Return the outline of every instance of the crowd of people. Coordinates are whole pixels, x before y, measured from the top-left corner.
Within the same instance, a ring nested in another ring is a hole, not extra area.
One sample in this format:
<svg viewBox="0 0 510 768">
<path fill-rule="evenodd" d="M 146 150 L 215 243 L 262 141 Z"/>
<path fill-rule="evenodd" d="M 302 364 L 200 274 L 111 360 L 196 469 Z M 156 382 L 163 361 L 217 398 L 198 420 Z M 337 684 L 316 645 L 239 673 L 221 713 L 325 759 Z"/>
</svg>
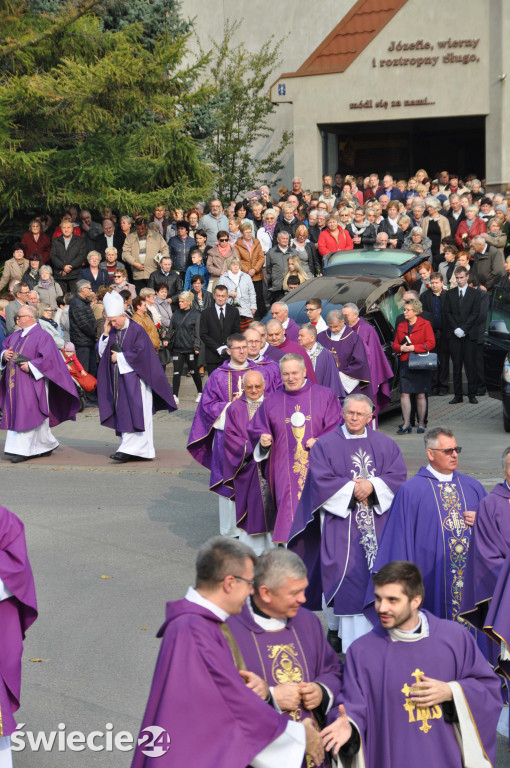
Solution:
<svg viewBox="0 0 510 768">
<path fill-rule="evenodd" d="M 110 458 L 117 463 L 154 459 L 152 413 L 178 407 L 181 378 L 187 370 L 195 383 L 197 407 L 188 441 L 189 454 L 210 471 L 210 488 L 219 499 L 219 536 L 203 546 L 197 558 L 196 584 L 182 600 L 168 605 L 154 682 L 142 727 L 158 725 L 172 733 L 172 750 L 160 765 L 173 765 L 189 755 L 190 722 L 198 732 L 193 755 L 197 766 L 322 766 L 339 757 L 340 765 L 393 768 L 409 759 L 480 768 L 494 764 L 496 728 L 503 701 L 498 678 L 488 664 L 510 677 L 509 550 L 510 448 L 503 454 L 504 481 L 488 496 L 479 481 L 457 471 L 461 446 L 446 426 L 427 430 L 427 395 L 448 393 L 450 357 L 453 361 L 454 404 L 462 401 L 464 367 L 470 404 L 486 390 L 478 343 L 490 292 L 509 281 L 510 259 L 506 262 L 510 197 L 484 193 L 481 182 L 442 172 L 433 181 L 422 169 L 405 183 L 383 178 L 325 177 L 320 195 L 303 189 L 298 178 L 273 201 L 266 186 L 224 209 L 218 199 L 186 211 L 158 206 L 151 217 L 121 215 L 107 208 L 99 220 L 72 205 L 54 230 L 49 216 L 35 217 L 6 262 L 0 284 L 1 375 L 0 386 L 1 428 L 7 430 L 5 452 L 13 464 L 48 455 L 59 445 L 50 427 L 75 417 L 82 404 L 99 406 L 100 423 L 115 430 L 121 442 Z M 399 444 L 377 430 L 379 414 L 389 403 L 393 372 L 376 332 L 352 302 L 324 313 L 321 298 L 306 299 L 307 323 L 296 325 L 282 296 L 322 273 L 330 252 L 363 248 L 409 250 L 426 256 L 403 299 L 403 316 L 397 318 L 393 348 L 398 358 L 403 423 L 397 433 L 410 434 L 413 420 L 424 437 L 427 464 L 410 480 Z M 0 528 L 17 532 L 0 538 L 8 567 L 0 560 L 0 606 L 13 637 L 9 670 L 0 658 L 0 709 L 7 738 L 16 725 L 23 634 L 38 614 L 21 521 L 1 507 Z M 136 749 L 133 768 L 148 765 L 146 751 Z M 427 368 L 415 360 L 437 352 L 437 363 Z M 312 611 L 325 611 L 327 636 Z M 0 763 L 9 745 L 0 738 Z M 172 388 L 165 370 L 172 362 Z"/>
</svg>

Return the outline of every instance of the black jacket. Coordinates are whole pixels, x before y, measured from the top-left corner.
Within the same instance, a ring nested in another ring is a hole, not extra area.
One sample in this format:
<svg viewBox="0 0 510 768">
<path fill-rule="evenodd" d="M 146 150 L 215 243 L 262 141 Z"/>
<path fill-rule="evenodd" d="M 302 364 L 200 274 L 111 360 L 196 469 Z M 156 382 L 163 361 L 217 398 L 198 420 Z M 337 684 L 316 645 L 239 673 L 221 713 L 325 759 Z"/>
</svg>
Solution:
<svg viewBox="0 0 510 768">
<path fill-rule="evenodd" d="M 377 232 L 379 233 L 383 232 L 388 234 L 388 239 L 397 239 L 397 244 L 396 248 L 402 248 L 406 233 L 398 227 L 396 234 L 393 230 L 393 228 L 386 218 L 379 224 Z"/>
<path fill-rule="evenodd" d="M 205 359 L 207 364 L 220 364 L 226 359 L 226 355 L 222 356 L 217 353 L 217 348 L 226 345 L 227 338 L 234 333 L 240 333 L 240 317 L 237 308 L 230 305 L 225 305 L 225 317 L 223 331 L 221 330 L 218 316 L 215 304 L 210 308 L 205 310 L 201 313 L 200 328 L 200 337 L 205 345 Z"/>
<path fill-rule="evenodd" d="M 159 284 L 166 284 L 168 289 L 168 298 L 172 298 L 172 305 L 177 304 L 177 299 L 179 294 L 183 290 L 181 278 L 178 272 L 172 270 L 168 275 L 164 275 L 159 265 L 156 270 L 149 276 L 148 287 L 157 290 L 156 286 Z"/>
<path fill-rule="evenodd" d="M 421 294 L 419 299 L 423 306 L 424 314 L 430 315 L 431 319 L 430 321 L 432 325 L 434 332 L 445 329 L 445 320 L 444 311 L 447 291 L 444 291 L 439 295 L 440 301 L 442 322 L 440 327 L 437 326 L 437 322 L 433 312 L 433 294 L 432 290 L 428 289 Z"/>
<path fill-rule="evenodd" d="M 113 239 L 113 245 L 117 250 L 117 254 L 119 258 L 122 254 L 123 244 L 124 244 L 125 236 L 122 230 L 116 228 L 114 232 Z M 106 236 L 103 234 L 97 237 L 94 242 L 95 248 L 101 255 L 104 259 L 107 242 Z"/>
<path fill-rule="evenodd" d="M 446 218 L 447 218 L 450 225 L 451 233 L 451 237 L 454 237 L 459 226 L 460 222 L 466 219 L 464 208 L 457 219 L 453 214 L 453 210 L 450 208 L 446 214 Z"/>
<path fill-rule="evenodd" d="M 192 306 L 190 310 L 184 311 L 179 308 L 174 311 L 170 322 L 169 331 L 176 330 L 173 343 L 173 350 L 182 353 L 192 353 L 196 350 L 200 350 L 201 341 L 200 336 L 200 325 L 201 313 Z"/>
<path fill-rule="evenodd" d="M 481 296 L 480 291 L 468 286 L 466 289 L 465 295 L 461 303 L 459 299 L 459 288 L 455 287 L 447 291 L 445 307 L 446 330 L 450 340 L 458 340 L 454 333 L 456 328 L 461 328 L 464 332 L 468 340 L 477 341 L 479 333 Z"/>
<path fill-rule="evenodd" d="M 50 255 L 50 262 L 53 269 L 55 279 L 59 281 L 68 281 L 77 279 L 82 266 L 86 260 L 86 243 L 83 238 L 73 235 L 66 251 L 64 236 L 62 235 L 52 240 Z M 61 275 L 60 273 L 66 265 L 71 265 L 72 269 L 67 275 Z"/>
<path fill-rule="evenodd" d="M 70 337 L 71 342 L 77 347 L 94 347 L 96 342 L 95 317 L 90 305 L 89 301 L 77 294 L 71 302 L 69 309 Z"/>
<path fill-rule="evenodd" d="M 277 236 L 279 232 L 285 232 L 289 233 L 289 245 L 292 238 L 294 238 L 297 227 L 303 224 L 303 222 L 295 217 L 294 217 L 292 221 L 290 222 L 284 219 L 276 223 L 273 236 L 273 247 L 277 246 Z"/>
<path fill-rule="evenodd" d="M 373 224 L 369 223 L 359 237 L 361 237 L 361 244 L 354 244 L 353 242 L 354 249 L 371 248 L 374 244 L 376 239 L 377 233 L 377 227 Z M 353 231 L 352 224 L 348 224 L 346 228 L 352 238 L 356 237 L 356 233 Z"/>
</svg>

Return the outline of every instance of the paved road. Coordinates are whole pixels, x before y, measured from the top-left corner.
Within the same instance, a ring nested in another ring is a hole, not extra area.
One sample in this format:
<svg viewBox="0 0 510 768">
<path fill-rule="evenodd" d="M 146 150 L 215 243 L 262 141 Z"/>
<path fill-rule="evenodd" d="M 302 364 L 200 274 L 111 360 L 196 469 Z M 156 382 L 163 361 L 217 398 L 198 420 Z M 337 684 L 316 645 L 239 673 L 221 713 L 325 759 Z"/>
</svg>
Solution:
<svg viewBox="0 0 510 768">
<path fill-rule="evenodd" d="M 2 503 L 25 520 L 30 555 L 37 583 L 40 617 L 28 635 L 25 647 L 22 707 L 17 721 L 26 724 L 23 731 L 68 733 L 72 731 L 137 734 L 160 641 L 154 637 L 164 618 L 165 601 L 179 598 L 193 579 L 193 567 L 196 550 L 204 540 L 217 533 L 217 501 L 208 490 L 208 475 L 189 459 L 184 447 L 194 411 L 192 384 L 185 382 L 178 414 L 158 414 L 154 422 L 158 457 L 154 462 L 117 466 L 107 458 L 117 445 L 114 433 L 99 426 L 95 408 L 80 414 L 76 424 L 64 424 L 54 430 L 62 445 L 51 457 L 15 466 L 0 460 Z M 463 450 L 461 468 L 479 478 L 489 490 L 500 478 L 500 454 L 510 441 L 502 429 L 500 404 L 483 397 L 479 406 L 465 405 L 450 407 L 444 397 L 430 400 L 430 425 L 445 424 L 454 427 Z M 71 768 L 104 764 L 104 752 L 58 751 L 58 736 L 51 752 L 27 749 L 15 755 L 15 768 Z M 397 438 L 405 453 L 411 475 L 423 462 L 423 440 L 415 434 Z M 133 752 L 114 750 L 107 755 L 111 768 L 128 768 Z M 392 437 L 400 420 L 397 412 L 382 419 L 381 429 Z M 510 765 L 504 742 L 501 738 L 498 768 Z M 108 742 L 97 736 L 98 747 Z"/>
</svg>

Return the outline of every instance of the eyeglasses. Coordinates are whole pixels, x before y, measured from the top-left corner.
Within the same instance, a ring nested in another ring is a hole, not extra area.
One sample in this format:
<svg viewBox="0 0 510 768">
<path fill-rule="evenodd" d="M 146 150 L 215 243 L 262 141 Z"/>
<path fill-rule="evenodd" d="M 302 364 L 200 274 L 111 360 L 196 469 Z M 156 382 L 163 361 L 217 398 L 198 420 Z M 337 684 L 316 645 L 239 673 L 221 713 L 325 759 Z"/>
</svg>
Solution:
<svg viewBox="0 0 510 768">
<path fill-rule="evenodd" d="M 247 350 L 247 345 L 243 345 L 243 346 L 234 346 L 229 349 L 233 350 L 239 350 L 243 351 Z"/>
<path fill-rule="evenodd" d="M 448 456 L 452 456 L 454 452 L 458 455 L 462 452 L 462 447 L 458 446 L 454 447 L 445 449 L 431 448 L 427 449 L 429 450 L 441 452 Z"/>
<path fill-rule="evenodd" d="M 31 316 L 30 314 L 22 315 L 17 314 L 19 315 L 15 315 L 15 320 L 24 318 L 28 317 L 32 317 Z"/>
<path fill-rule="evenodd" d="M 321 311 L 320 308 L 306 308 L 305 311 L 306 313 L 310 313 L 318 311 Z"/>
<path fill-rule="evenodd" d="M 250 585 L 250 586 L 254 586 L 254 580 L 250 580 L 240 576 L 234 576 L 234 577 L 236 580 L 244 582 Z"/>
<path fill-rule="evenodd" d="M 228 242 L 228 238 L 219 238 L 218 242 Z"/>
</svg>

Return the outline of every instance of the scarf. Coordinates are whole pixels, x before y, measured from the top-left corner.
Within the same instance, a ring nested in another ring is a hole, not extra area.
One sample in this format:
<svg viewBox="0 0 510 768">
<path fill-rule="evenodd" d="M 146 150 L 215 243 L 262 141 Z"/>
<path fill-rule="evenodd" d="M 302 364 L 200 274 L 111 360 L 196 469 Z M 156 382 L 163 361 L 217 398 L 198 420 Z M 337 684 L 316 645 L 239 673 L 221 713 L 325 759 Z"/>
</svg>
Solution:
<svg viewBox="0 0 510 768">
<path fill-rule="evenodd" d="M 355 235 L 360 236 L 363 234 L 368 227 L 369 226 L 369 222 L 365 219 L 362 224 L 361 227 L 357 227 L 353 220 L 350 225 L 352 231 Z"/>
<path fill-rule="evenodd" d="M 223 244 L 218 242 L 217 244 L 217 248 L 219 253 L 222 258 L 226 258 L 229 254 L 231 251 L 231 244 L 229 243 Z"/>
<path fill-rule="evenodd" d="M 242 271 L 240 271 L 236 274 L 235 275 L 232 271 L 228 270 L 227 275 L 227 276 L 234 285 L 234 289 L 237 294 L 238 294 L 237 298 L 239 298 L 239 287 L 240 281 L 242 277 Z"/>
<path fill-rule="evenodd" d="M 41 278 L 40 283 L 41 287 L 48 289 L 52 286 L 52 281 L 51 279 L 47 280 L 42 280 Z"/>
<path fill-rule="evenodd" d="M 275 223 L 271 225 L 264 221 L 263 226 L 264 230 L 268 233 L 272 240 L 274 236 L 274 230 L 276 225 L 276 221 Z"/>
</svg>

